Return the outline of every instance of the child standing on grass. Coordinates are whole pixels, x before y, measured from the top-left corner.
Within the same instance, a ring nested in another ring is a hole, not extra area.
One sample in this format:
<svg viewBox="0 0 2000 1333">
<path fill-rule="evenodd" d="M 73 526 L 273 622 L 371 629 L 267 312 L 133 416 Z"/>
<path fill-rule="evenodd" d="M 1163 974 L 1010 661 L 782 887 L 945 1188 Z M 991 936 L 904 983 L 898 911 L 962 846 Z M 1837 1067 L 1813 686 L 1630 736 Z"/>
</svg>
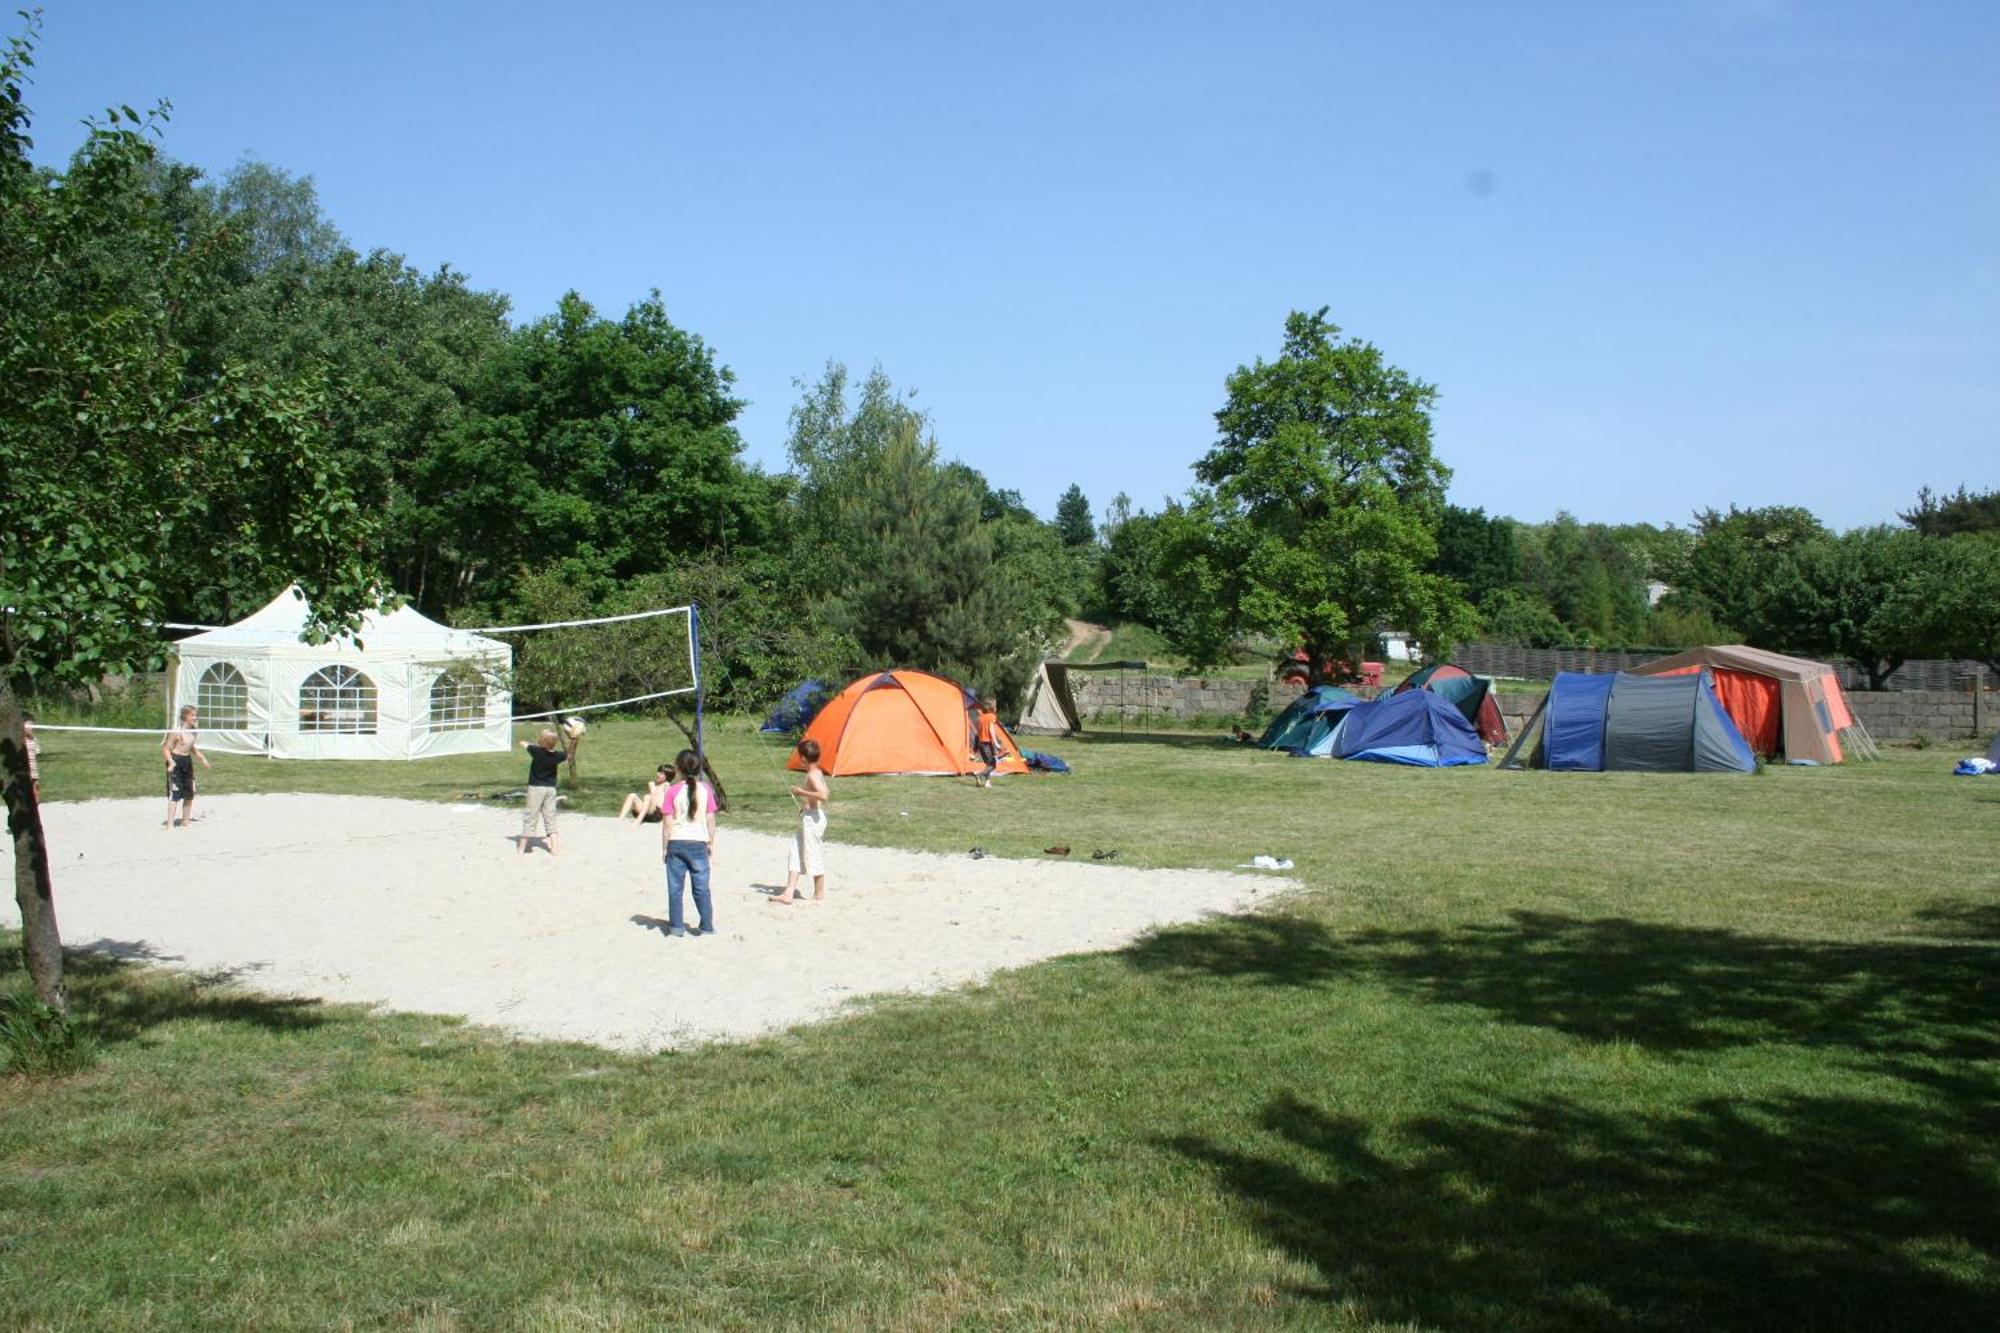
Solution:
<svg viewBox="0 0 2000 1333">
<path fill-rule="evenodd" d="M 992 777 L 999 760 L 999 727 L 995 701 L 990 696 L 980 699 L 978 713 L 976 751 L 984 767 L 979 786 L 990 789 Z"/>
<path fill-rule="evenodd" d="M 182 809 L 180 824 L 184 826 L 191 822 L 196 791 L 193 764 L 198 758 L 205 769 L 212 766 L 198 747 L 197 710 L 193 705 L 184 705 L 179 711 L 179 724 L 167 733 L 163 741 L 162 752 L 167 774 L 167 828 L 174 828 L 174 806 L 179 803 Z"/>
<path fill-rule="evenodd" d="M 662 841 L 668 897 L 668 936 L 681 938 L 688 934 L 683 915 L 683 884 L 690 883 L 698 921 L 694 936 L 714 934 L 710 880 L 718 804 L 713 787 L 702 776 L 702 761 L 694 750 L 682 750 L 674 760 L 678 778 L 667 789 L 662 802 Z"/>
<path fill-rule="evenodd" d="M 789 790 L 801 807 L 800 821 L 788 857 L 788 873 L 784 892 L 767 901 L 787 905 L 796 901 L 798 880 L 802 874 L 811 876 L 814 886 L 814 901 L 823 901 L 825 896 L 823 845 L 829 789 L 824 772 L 819 766 L 821 750 L 817 741 L 806 739 L 797 744 L 797 754 L 806 763 L 805 775 L 800 784 Z"/>
<path fill-rule="evenodd" d="M 571 756 L 576 744 L 573 737 L 566 738 L 565 748 L 557 749 L 559 738 L 556 730 L 544 726 L 535 742 L 521 742 L 521 748 L 527 752 L 530 762 L 525 805 L 520 832 L 516 840 L 522 854 L 529 854 L 538 823 L 544 834 L 547 848 L 552 857 L 557 855 L 557 781 L 561 764 Z"/>
</svg>

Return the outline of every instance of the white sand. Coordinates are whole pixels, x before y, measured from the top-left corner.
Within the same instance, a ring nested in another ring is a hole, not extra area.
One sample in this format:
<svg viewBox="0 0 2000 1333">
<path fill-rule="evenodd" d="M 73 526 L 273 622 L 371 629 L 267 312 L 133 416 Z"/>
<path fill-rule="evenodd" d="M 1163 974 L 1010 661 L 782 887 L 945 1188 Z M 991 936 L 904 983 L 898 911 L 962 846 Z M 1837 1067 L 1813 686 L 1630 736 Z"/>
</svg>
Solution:
<svg viewBox="0 0 2000 1333">
<path fill-rule="evenodd" d="M 58 803 L 43 809 L 65 943 L 205 973 L 220 971 L 256 991 L 456 1015 L 516 1033 L 639 1051 L 750 1036 L 828 1017 L 861 996 L 946 990 L 1055 955 L 1120 947 L 1150 928 L 1268 902 L 1291 881 L 1218 872 L 1149 871 L 1049 858 L 1026 862 L 828 845 L 829 899 L 782 908 L 766 900 L 783 882 L 788 840 L 725 826 L 719 836 L 714 871 L 715 936 L 667 938 L 658 827 L 564 815 L 561 857 L 516 854 L 517 808 L 306 795 L 231 795 L 200 802 L 191 828 L 162 828 L 163 800 Z M 0 867 L 11 885 L 12 848 L 0 837 Z M 8 893 L 0 922 L 18 926 L 18 910 Z"/>
</svg>

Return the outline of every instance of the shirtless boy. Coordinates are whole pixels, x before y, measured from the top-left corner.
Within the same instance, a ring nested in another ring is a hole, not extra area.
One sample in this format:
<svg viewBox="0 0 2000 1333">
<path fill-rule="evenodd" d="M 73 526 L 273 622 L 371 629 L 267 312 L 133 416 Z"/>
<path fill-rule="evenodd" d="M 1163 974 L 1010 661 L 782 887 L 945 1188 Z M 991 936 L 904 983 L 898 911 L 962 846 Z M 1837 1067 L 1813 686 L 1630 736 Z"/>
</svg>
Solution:
<svg viewBox="0 0 2000 1333">
<path fill-rule="evenodd" d="M 181 825 L 191 822 L 196 790 L 193 765 L 198 758 L 205 769 L 212 766 L 198 747 L 197 709 L 189 704 L 179 710 L 179 725 L 169 731 L 163 740 L 162 753 L 166 765 L 168 798 L 166 827 L 174 828 L 174 807 L 177 802 L 182 805 Z"/>
</svg>

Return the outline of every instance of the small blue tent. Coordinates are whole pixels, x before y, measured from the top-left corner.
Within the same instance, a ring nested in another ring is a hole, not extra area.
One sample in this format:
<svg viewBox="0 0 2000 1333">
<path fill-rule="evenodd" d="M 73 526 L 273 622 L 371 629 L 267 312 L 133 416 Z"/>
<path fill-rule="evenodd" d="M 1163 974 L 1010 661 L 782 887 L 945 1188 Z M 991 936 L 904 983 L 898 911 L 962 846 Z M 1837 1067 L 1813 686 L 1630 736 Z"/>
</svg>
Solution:
<svg viewBox="0 0 2000 1333">
<path fill-rule="evenodd" d="M 1484 742 L 1455 705 L 1429 690 L 1414 690 L 1359 704 L 1348 712 L 1334 740 L 1333 753 L 1336 758 L 1432 767 L 1486 764 L 1488 758 Z"/>
<path fill-rule="evenodd" d="M 1334 733 L 1347 712 L 1362 702 L 1358 696 L 1338 687 L 1322 685 L 1307 690 L 1275 718 L 1257 743 L 1262 748 L 1283 750 L 1296 755 L 1324 757 L 1331 753 Z"/>
<path fill-rule="evenodd" d="M 1557 771 L 1752 772 L 1756 757 L 1717 697 L 1709 671 L 1673 676 L 1601 675 L 1565 672 L 1557 674 L 1542 710 L 1543 730 L 1531 763 Z"/>
<path fill-rule="evenodd" d="M 811 722 L 830 697 L 829 690 L 818 680 L 807 680 L 789 691 L 760 727 L 760 732 L 768 734 L 789 734 L 802 732 Z"/>
</svg>

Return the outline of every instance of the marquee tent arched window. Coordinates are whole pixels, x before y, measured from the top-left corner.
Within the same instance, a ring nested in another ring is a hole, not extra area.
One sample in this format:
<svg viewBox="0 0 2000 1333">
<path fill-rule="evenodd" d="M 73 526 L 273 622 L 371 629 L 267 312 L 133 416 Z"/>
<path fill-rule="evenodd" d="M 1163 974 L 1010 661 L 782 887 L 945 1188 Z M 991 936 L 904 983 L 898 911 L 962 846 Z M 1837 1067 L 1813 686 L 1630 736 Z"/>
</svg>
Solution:
<svg viewBox="0 0 2000 1333">
<path fill-rule="evenodd" d="M 373 735 L 377 728 L 377 687 L 368 676 L 345 665 L 335 664 L 314 672 L 303 681 L 299 694 L 299 730 L 303 733 Z"/>
<path fill-rule="evenodd" d="M 508 751 L 511 747 L 511 652 L 506 642 L 433 622 L 406 604 L 392 611 L 368 610 L 353 633 L 311 643 L 311 609 L 295 585 L 235 624 L 198 633 L 177 641 L 170 704 L 192 703 L 202 710 L 203 751 L 305 759 L 413 759 L 441 755 Z"/>
<path fill-rule="evenodd" d="M 249 690 L 244 675 L 231 664 L 218 662 L 208 667 L 198 679 L 195 698 L 203 726 L 210 729 L 243 729 L 249 726 Z"/>
<path fill-rule="evenodd" d="M 427 728 L 431 733 L 481 729 L 486 725 L 487 685 L 484 679 L 476 674 L 447 670 L 439 675 L 429 690 Z"/>
</svg>

